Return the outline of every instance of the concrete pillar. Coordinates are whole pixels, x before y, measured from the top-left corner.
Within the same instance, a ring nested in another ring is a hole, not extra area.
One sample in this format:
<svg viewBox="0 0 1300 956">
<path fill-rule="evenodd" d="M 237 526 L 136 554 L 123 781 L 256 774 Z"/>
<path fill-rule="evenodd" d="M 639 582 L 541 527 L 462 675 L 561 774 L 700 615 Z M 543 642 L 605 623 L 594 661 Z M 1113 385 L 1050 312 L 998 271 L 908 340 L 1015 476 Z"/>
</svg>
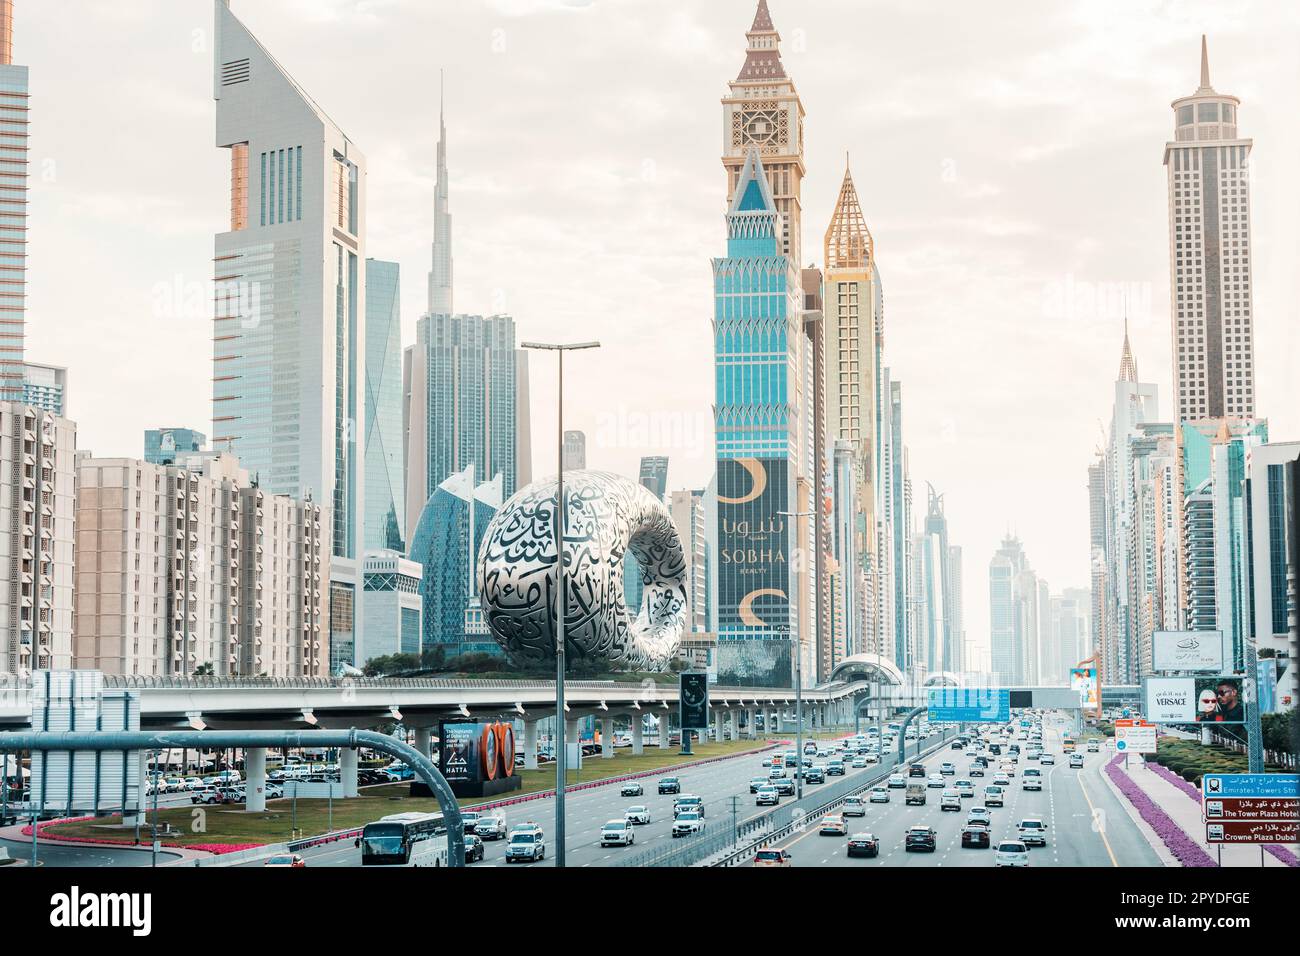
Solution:
<svg viewBox="0 0 1300 956">
<path fill-rule="evenodd" d="M 359 755 L 358 750 L 351 748 L 341 748 L 340 753 L 340 773 L 342 794 L 343 798 L 354 798 L 359 795 L 358 784 L 358 763 Z"/>
<path fill-rule="evenodd" d="M 736 741 L 740 739 L 739 722 L 739 710 L 731 707 L 728 711 L 729 734 L 731 741 Z"/>
<path fill-rule="evenodd" d="M 666 749 L 670 746 L 669 741 L 671 734 L 669 715 L 669 711 L 663 710 L 657 715 L 659 720 L 659 749 Z"/>
<path fill-rule="evenodd" d="M 432 725 L 419 725 L 413 727 L 414 745 L 415 749 L 424 756 L 432 760 L 433 756 L 431 737 L 432 729 Z"/>
<path fill-rule="evenodd" d="M 538 719 L 525 719 L 524 724 L 524 770 L 536 770 L 538 766 L 537 752 L 538 724 Z"/>
<path fill-rule="evenodd" d="M 757 709 L 752 707 L 745 710 L 746 730 L 748 739 L 753 740 L 758 740 L 757 717 Z"/>
<path fill-rule="evenodd" d="M 124 809 L 123 826 L 133 826 L 137 821 L 137 816 L 140 823 L 145 823 L 148 809 L 150 803 L 147 791 L 147 786 L 150 778 L 148 770 L 148 751 L 142 750 L 138 752 L 137 779 L 137 801 L 134 807 Z M 0 760 L 1 766 L 4 760 Z"/>
<path fill-rule="evenodd" d="M 714 734 L 715 741 L 719 743 L 723 742 L 724 738 L 724 730 L 723 728 L 724 714 L 722 707 L 716 707 L 713 714 Z"/>
<path fill-rule="evenodd" d="M 643 741 L 644 715 L 641 711 L 634 711 L 632 717 L 631 725 L 632 753 L 635 756 L 643 755 L 644 751 Z"/>
<path fill-rule="evenodd" d="M 615 755 L 614 742 L 615 744 L 615 722 L 613 717 L 606 717 L 601 719 L 601 727 L 602 749 L 601 755 L 603 759 L 612 759 Z"/>
<path fill-rule="evenodd" d="M 248 748 L 245 753 L 246 812 L 263 812 L 266 808 L 266 748 Z"/>
</svg>

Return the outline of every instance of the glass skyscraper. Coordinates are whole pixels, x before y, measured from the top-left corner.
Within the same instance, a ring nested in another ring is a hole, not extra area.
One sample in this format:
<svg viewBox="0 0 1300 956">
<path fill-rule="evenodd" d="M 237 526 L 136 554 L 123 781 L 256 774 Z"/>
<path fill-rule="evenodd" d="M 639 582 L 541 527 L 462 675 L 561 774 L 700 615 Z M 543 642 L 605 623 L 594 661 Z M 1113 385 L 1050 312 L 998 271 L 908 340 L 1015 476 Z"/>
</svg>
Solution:
<svg viewBox="0 0 1300 956">
<path fill-rule="evenodd" d="M 28 68 L 12 63 L 13 29 L 12 0 L 0 0 L 0 127 L 4 131 L 0 141 L 0 401 L 24 401 L 25 284 L 26 279 L 29 142 L 29 101 Z"/>
<path fill-rule="evenodd" d="M 144 434 L 144 460 L 154 464 L 171 464 L 176 462 L 179 456 L 202 450 L 206 442 L 206 435 L 192 428 L 178 428 L 147 429 Z"/>
<path fill-rule="evenodd" d="M 366 495 L 364 511 L 364 549 L 403 552 L 404 508 L 401 340 L 400 317 L 400 272 L 398 263 L 366 259 L 366 288 L 367 292 L 364 455 Z"/>
</svg>

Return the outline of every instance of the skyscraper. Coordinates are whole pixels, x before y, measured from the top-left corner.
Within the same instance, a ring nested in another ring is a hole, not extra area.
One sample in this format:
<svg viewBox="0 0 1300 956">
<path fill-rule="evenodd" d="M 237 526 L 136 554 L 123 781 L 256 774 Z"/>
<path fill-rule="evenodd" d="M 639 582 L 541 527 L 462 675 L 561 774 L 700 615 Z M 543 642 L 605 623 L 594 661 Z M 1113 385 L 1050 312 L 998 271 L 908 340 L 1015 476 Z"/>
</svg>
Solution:
<svg viewBox="0 0 1300 956">
<path fill-rule="evenodd" d="M 785 73 L 779 50 L 780 36 L 773 24 L 766 0 L 759 0 L 753 22 L 747 34 L 746 61 L 722 101 L 724 116 L 722 161 L 728 177 L 727 206 L 731 206 L 749 150 L 759 151 L 773 201 L 780 216 L 778 249 L 797 269 L 801 262 L 801 184 L 805 171 L 803 126 L 804 108 L 791 78 Z M 801 278 L 796 271 L 793 282 L 797 285 Z"/>
<path fill-rule="evenodd" d="M 1030 567 L 1018 537 L 1008 535 L 990 562 L 989 570 L 991 670 L 1002 684 L 1018 684 L 1033 680 L 1036 671 L 1039 640 L 1040 596 L 1038 579 Z"/>
<path fill-rule="evenodd" d="M 216 145 L 230 153 L 230 228 L 216 235 L 214 257 L 213 447 L 234 452 L 266 493 L 326 504 L 332 553 L 329 610 L 330 642 L 354 643 L 363 527 L 364 473 L 361 460 L 362 384 L 365 368 L 365 159 L 362 153 L 230 10 L 228 0 L 215 0 L 214 95 L 216 102 Z"/>
<path fill-rule="evenodd" d="M 404 551 L 405 499 L 403 456 L 402 399 L 402 357 L 400 315 L 400 272 L 398 263 L 366 259 L 366 288 L 367 292 L 364 456 L 366 492 L 364 526 L 364 549 Z"/>
<path fill-rule="evenodd" d="M 1298 655 L 1300 640 L 1300 442 L 1257 445 L 1247 450 L 1245 504 L 1248 549 L 1247 562 L 1248 602 L 1242 610 L 1243 630 L 1256 635 L 1259 650 L 1276 658 L 1278 675 L 1277 704 L 1281 711 L 1295 706 L 1300 686 Z"/>
<path fill-rule="evenodd" d="M 193 429 L 177 427 L 169 428 L 147 429 L 144 434 L 144 461 L 154 464 L 171 464 L 189 454 L 201 451 L 206 443 L 206 437 L 203 433 Z"/>
<path fill-rule="evenodd" d="M 1238 137 L 1238 97 L 1218 93 L 1211 87 L 1206 40 L 1202 35 L 1200 83 L 1194 94 L 1174 100 L 1175 138 L 1163 149 L 1168 185 L 1171 285 L 1171 314 L 1177 423 L 1192 419 L 1227 417 L 1249 418 L 1255 415 L 1249 167 L 1252 140 Z"/>
<path fill-rule="evenodd" d="M 24 398 L 24 363 L 29 143 L 29 100 L 28 67 L 13 64 L 13 0 L 0 0 L 0 116 L 5 134 L 0 146 L 0 331 L 0 401 L 22 402 Z"/>
<path fill-rule="evenodd" d="M 585 433 L 579 430 L 566 430 L 563 435 L 563 467 L 564 471 L 581 470 L 587 468 L 586 447 L 586 438 Z"/>
<path fill-rule="evenodd" d="M 943 496 L 936 494 L 932 486 L 928 486 L 929 495 L 927 511 L 922 533 L 918 537 L 919 552 L 917 567 L 920 577 L 917 583 L 920 603 L 916 610 L 920 632 L 920 652 L 927 670 L 932 673 L 940 671 L 959 672 L 964 669 L 964 652 L 961 620 L 959 616 L 960 585 L 955 576 L 959 572 L 960 550 L 949 545 L 947 520 L 943 508 Z M 952 563 L 956 551 L 957 569 Z"/>
<path fill-rule="evenodd" d="M 449 182 L 447 166 L 445 112 L 443 99 L 440 93 L 440 122 L 437 152 L 434 235 L 432 247 L 432 267 L 428 275 L 428 312 L 435 314 L 453 314 L 453 289 L 452 219 L 449 209 Z"/>
<path fill-rule="evenodd" d="M 425 314 L 417 323 L 416 343 L 406 349 L 403 366 L 404 424 L 406 435 L 407 543 L 427 500 L 445 479 L 473 465 L 476 475 L 501 475 L 503 495 L 508 498 L 517 489 L 517 471 L 519 407 L 515 326 L 511 316 Z"/>
<path fill-rule="evenodd" d="M 797 377 L 804 334 L 799 318 L 801 304 L 793 262 L 781 252 L 781 218 L 756 148 L 749 150 L 727 216 L 727 256 L 714 259 L 715 418 L 717 455 L 718 585 L 717 613 L 719 681 L 746 686 L 787 686 L 792 676 L 791 642 L 798 615 L 798 578 L 789 568 L 795 522 L 779 513 L 798 511 L 800 383 Z"/>
<path fill-rule="evenodd" d="M 659 499 L 663 500 L 666 494 L 668 467 L 669 460 L 667 456 L 647 456 L 641 458 L 639 480 L 642 485 L 647 488 Z"/>
</svg>

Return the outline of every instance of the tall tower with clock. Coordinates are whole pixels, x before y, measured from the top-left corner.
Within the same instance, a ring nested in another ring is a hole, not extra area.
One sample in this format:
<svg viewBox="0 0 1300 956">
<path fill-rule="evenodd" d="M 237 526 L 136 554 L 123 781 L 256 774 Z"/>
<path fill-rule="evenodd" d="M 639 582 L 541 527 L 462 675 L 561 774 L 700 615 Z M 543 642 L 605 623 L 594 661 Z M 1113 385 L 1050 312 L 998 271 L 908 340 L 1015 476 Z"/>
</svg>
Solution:
<svg viewBox="0 0 1300 956">
<path fill-rule="evenodd" d="M 727 205 L 731 203 L 748 150 L 758 149 L 782 223 L 782 252 L 790 258 L 797 278 L 803 262 L 801 255 L 801 185 L 804 174 L 804 109 L 793 82 L 784 69 L 779 50 L 780 36 L 773 24 L 766 0 L 759 0 L 753 24 L 746 34 L 748 44 L 745 62 L 723 99 L 723 164 L 727 174 Z"/>
</svg>

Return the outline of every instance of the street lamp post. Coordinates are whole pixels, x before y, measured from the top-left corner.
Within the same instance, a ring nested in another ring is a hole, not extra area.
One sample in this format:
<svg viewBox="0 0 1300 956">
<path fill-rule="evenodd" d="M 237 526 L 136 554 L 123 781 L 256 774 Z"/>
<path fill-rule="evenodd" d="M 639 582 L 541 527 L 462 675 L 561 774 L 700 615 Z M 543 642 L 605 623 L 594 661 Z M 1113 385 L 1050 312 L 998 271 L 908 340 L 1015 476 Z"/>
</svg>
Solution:
<svg viewBox="0 0 1300 956">
<path fill-rule="evenodd" d="M 801 650 L 797 627 L 790 627 L 791 634 L 795 637 L 794 641 L 797 739 L 796 777 L 797 799 L 803 799 L 803 759 L 802 685 Z M 779 511 L 779 515 L 796 519 L 796 540 L 798 540 L 797 519 L 812 516 L 813 512 L 803 511 L 793 512 Z"/>
<path fill-rule="evenodd" d="M 567 782 L 567 768 L 564 689 L 565 669 L 565 616 L 567 603 L 564 584 L 564 529 L 565 507 L 563 489 L 563 447 L 564 443 L 563 420 L 563 360 L 565 351 L 598 348 L 599 342 L 564 344 L 554 344 L 523 342 L 521 348 L 558 352 L 557 487 L 555 516 L 556 566 L 557 571 L 556 606 L 556 793 L 555 801 L 556 821 L 556 867 L 565 867 L 565 789 Z"/>
</svg>

